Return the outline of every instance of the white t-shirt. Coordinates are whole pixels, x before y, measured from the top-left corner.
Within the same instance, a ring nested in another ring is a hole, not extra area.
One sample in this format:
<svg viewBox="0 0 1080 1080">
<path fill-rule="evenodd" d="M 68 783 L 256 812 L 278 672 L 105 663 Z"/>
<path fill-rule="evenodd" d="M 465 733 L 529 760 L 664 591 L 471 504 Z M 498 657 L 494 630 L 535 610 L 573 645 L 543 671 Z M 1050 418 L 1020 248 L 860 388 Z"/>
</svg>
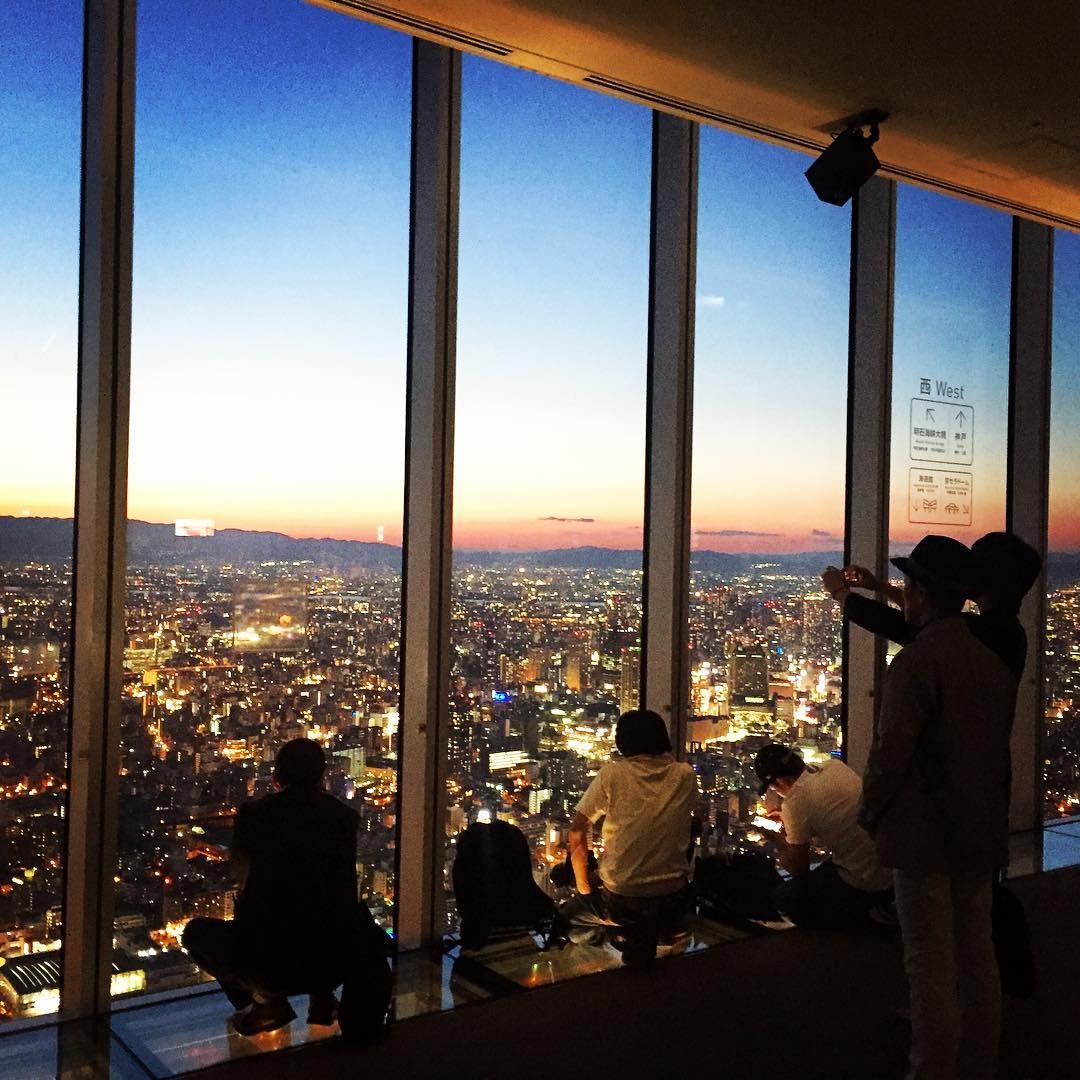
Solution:
<svg viewBox="0 0 1080 1080">
<path fill-rule="evenodd" d="M 670 754 L 618 758 L 604 765 L 579 802 L 576 810 L 593 823 L 604 817 L 602 832 L 604 852 L 599 864 L 599 874 L 605 889 L 626 896 L 659 896 L 676 892 L 686 883 L 689 867 L 686 851 L 691 840 L 691 819 L 698 795 L 696 774 L 688 764 L 676 762 Z"/>
<path fill-rule="evenodd" d="M 843 762 L 834 759 L 821 767 L 809 766 L 796 780 L 783 802 L 782 815 L 787 841 L 792 844 L 806 844 L 816 837 L 822 846 L 828 849 L 842 880 L 853 887 L 866 891 L 885 890 L 892 885 L 892 873 L 880 864 L 871 838 L 859 824 L 857 818 L 862 786 L 859 776 Z"/>
</svg>

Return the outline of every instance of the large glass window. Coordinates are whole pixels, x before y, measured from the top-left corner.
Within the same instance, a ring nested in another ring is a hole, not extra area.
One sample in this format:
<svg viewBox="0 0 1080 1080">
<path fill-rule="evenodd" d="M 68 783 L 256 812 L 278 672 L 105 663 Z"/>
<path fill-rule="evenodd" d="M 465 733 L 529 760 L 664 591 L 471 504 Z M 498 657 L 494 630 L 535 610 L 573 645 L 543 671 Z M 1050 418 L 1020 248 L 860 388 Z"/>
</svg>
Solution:
<svg viewBox="0 0 1080 1080">
<path fill-rule="evenodd" d="M 467 56 L 463 73 L 452 632 L 453 651 L 446 828 L 447 927 L 457 924 L 449 883 L 457 833 L 472 823 L 505 817 L 523 828 L 534 854 L 537 879 L 545 886 L 551 862 L 563 857 L 571 812 L 592 776 L 613 750 L 613 724 L 620 710 L 636 704 L 639 679 L 651 118 L 647 110 Z"/>
<path fill-rule="evenodd" d="M 59 950 L 62 939 L 64 805 L 68 773 L 68 692 L 72 582 L 72 518 L 74 503 L 83 5 L 75 0 L 11 0 L 0 7 L 0 125 L 5 149 L 0 157 L 0 383 L 3 387 L 0 437 L 0 1019 L 49 1013 L 59 1008 Z"/>
<path fill-rule="evenodd" d="M 737 850 L 763 842 L 752 820 L 761 809 L 751 763 L 757 750 L 770 740 L 795 745 L 809 762 L 825 758 L 840 745 L 841 640 L 839 611 L 821 587 L 819 573 L 828 563 L 840 564 L 843 548 L 850 212 L 815 202 L 802 174 L 807 162 L 801 155 L 712 129 L 702 129 L 700 159 L 690 605 L 691 674 L 688 751 L 710 808 L 702 843 L 705 851 Z"/>
<path fill-rule="evenodd" d="M 139 962 L 147 992 L 199 978 L 178 946 L 181 929 L 193 915 L 230 916 L 236 891 L 227 859 L 236 807 L 270 790 L 273 758 L 284 741 L 301 736 L 318 740 L 329 754 L 328 788 L 361 813 L 359 868 L 362 893 L 383 925 L 391 923 L 393 904 L 409 186 L 410 42 L 405 38 L 293 0 L 263 2 L 254 21 L 245 5 L 142 0 L 139 7 L 128 577 L 116 945 Z"/>
<path fill-rule="evenodd" d="M 1047 567 L 1048 591 L 1046 657 L 1045 807 L 1047 820 L 1076 835 L 1072 845 L 1074 862 L 1080 845 L 1080 299 L 1080 236 L 1059 232 L 1055 239 L 1055 274 L 1051 416 L 1049 537 Z M 1051 857 L 1054 844 L 1048 837 L 1046 855 Z"/>
<path fill-rule="evenodd" d="M 1004 529 L 1005 509 L 1011 255 L 1011 219 L 1008 215 L 902 184 L 898 191 L 894 318 L 892 435 L 891 450 L 890 545 L 893 554 L 905 552 L 926 533 L 948 534 L 969 544 L 986 532 Z"/>
</svg>

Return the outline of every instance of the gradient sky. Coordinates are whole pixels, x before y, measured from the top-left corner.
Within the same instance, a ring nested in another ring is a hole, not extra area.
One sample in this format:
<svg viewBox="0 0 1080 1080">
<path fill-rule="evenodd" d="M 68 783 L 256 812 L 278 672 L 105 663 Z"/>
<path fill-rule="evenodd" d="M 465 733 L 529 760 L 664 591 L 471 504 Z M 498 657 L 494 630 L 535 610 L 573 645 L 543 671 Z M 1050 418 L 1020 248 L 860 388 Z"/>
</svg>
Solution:
<svg viewBox="0 0 1080 1080">
<path fill-rule="evenodd" d="M 81 117 L 82 4 L 74 0 L 6 0 L 0 6 L 0 128 L 5 146 L 0 161 L 0 376 L 3 380 L 3 421 L 0 425 L 0 513 L 23 512 L 71 516 L 73 506 L 76 345 L 78 290 L 78 244 Z"/>
<path fill-rule="evenodd" d="M 400 539 L 402 510 L 411 42 L 405 37 L 292 0 L 265 0 L 255 21 L 244 3 L 139 0 L 130 514 L 140 518 L 210 517 L 221 527 L 269 528 L 302 535 Z M 640 546 L 643 497 L 651 115 L 643 108 L 477 58 L 464 57 L 454 542 L 461 547 Z M 843 519 L 849 212 L 814 201 L 802 176 L 807 156 L 706 128 L 701 141 L 693 497 L 694 545 L 719 550 L 789 551 L 839 547 Z M 0 7 L 0 116 L 8 149 L 0 175 L 0 356 L 7 390 L 0 434 L 0 513 L 71 514 L 73 485 L 81 39 L 81 0 L 9 0 Z M 965 540 L 1002 525 L 1008 346 L 1009 219 L 1006 215 L 905 187 L 899 195 L 895 358 L 894 539 L 901 544 L 928 530 L 905 518 L 908 406 L 922 374 L 965 382 L 977 411 L 976 518 Z M 1058 236 L 1051 543 L 1080 547 L 1080 309 L 1080 241 Z"/>
<path fill-rule="evenodd" d="M 895 548 L 907 547 L 929 532 L 951 535 L 968 543 L 987 532 L 1005 528 L 1005 505 L 1012 220 L 1004 213 L 906 185 L 899 186 L 897 206 L 893 363 L 893 418 L 890 536 Z M 974 450 L 972 467 L 973 515 L 970 526 L 908 523 L 907 498 L 909 492 L 911 400 L 919 396 L 922 376 L 964 387 L 964 403 L 973 406 Z"/>
<path fill-rule="evenodd" d="M 701 130 L 691 540 L 697 549 L 764 552 L 841 548 L 844 510 L 850 209 L 824 205 L 814 198 L 802 174 L 812 159 L 796 152 L 708 128 Z"/>
<path fill-rule="evenodd" d="M 1053 359 L 1051 414 L 1049 543 L 1052 550 L 1080 550 L 1080 235 L 1058 231 L 1055 237 Z"/>
</svg>

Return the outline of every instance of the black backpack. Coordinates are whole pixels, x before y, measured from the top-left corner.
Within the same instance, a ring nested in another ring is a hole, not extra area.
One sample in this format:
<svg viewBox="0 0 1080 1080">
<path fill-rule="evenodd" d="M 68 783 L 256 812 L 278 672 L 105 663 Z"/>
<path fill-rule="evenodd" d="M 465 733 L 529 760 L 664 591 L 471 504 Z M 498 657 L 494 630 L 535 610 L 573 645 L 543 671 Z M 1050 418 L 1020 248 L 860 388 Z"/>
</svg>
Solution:
<svg viewBox="0 0 1080 1080">
<path fill-rule="evenodd" d="M 461 945 L 471 949 L 483 948 L 493 932 L 515 930 L 549 932 L 556 905 L 534 882 L 528 842 L 520 829 L 506 822 L 497 820 L 490 823 L 473 823 L 457 838 L 457 852 L 452 873 L 456 903 L 460 918 Z"/>
<path fill-rule="evenodd" d="M 777 888 L 783 881 L 770 858 L 762 853 L 737 853 L 699 857 L 696 861 L 693 884 L 700 901 L 702 913 L 722 921 L 740 924 L 748 921 L 775 920 L 780 918 L 774 895 Z"/>
</svg>

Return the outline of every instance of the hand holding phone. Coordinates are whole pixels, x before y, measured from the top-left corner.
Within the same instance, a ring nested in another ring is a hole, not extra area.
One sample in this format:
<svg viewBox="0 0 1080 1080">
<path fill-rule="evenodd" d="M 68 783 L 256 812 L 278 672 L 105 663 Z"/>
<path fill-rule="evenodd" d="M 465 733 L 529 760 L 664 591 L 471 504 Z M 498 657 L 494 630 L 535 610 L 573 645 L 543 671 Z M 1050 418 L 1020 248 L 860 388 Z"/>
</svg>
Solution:
<svg viewBox="0 0 1080 1080">
<path fill-rule="evenodd" d="M 779 833 L 783 827 L 780 821 L 759 815 L 752 817 L 752 824 L 773 833 Z"/>
</svg>

